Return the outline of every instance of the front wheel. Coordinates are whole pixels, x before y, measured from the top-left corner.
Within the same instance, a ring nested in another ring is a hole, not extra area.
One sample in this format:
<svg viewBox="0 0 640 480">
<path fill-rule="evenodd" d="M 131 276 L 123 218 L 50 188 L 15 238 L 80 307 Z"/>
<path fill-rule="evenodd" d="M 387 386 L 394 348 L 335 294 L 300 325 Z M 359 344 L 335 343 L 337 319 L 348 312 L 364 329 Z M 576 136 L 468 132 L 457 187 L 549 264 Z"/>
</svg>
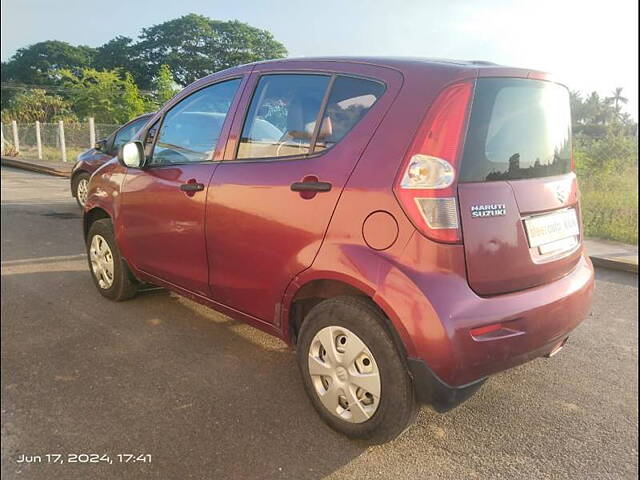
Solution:
<svg viewBox="0 0 640 480">
<path fill-rule="evenodd" d="M 94 283 L 103 296 L 116 301 L 127 300 L 137 293 L 138 283 L 128 268 L 127 264 L 122 259 L 116 244 L 111 221 L 107 219 L 101 219 L 91 224 L 87 237 L 87 249 L 89 265 Z"/>
<path fill-rule="evenodd" d="M 90 175 L 87 173 L 80 173 L 74 178 L 73 183 L 73 188 L 74 196 L 78 204 L 82 208 L 84 208 L 88 197 L 88 190 Z"/>
<path fill-rule="evenodd" d="M 395 438 L 411 424 L 417 412 L 417 408 L 412 383 L 404 360 L 386 328 L 384 315 L 367 299 L 355 297 L 335 297 L 321 302 L 312 309 L 303 322 L 297 347 L 297 358 L 304 385 L 312 403 L 324 421 L 331 427 L 349 437 L 368 440 L 373 443 L 382 443 Z"/>
</svg>

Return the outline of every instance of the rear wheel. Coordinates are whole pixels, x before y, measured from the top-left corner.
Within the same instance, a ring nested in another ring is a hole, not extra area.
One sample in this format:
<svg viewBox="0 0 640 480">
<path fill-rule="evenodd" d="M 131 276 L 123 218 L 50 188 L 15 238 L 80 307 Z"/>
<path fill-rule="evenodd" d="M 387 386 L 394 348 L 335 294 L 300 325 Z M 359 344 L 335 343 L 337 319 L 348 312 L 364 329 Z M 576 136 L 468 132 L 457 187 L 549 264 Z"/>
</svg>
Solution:
<svg viewBox="0 0 640 480">
<path fill-rule="evenodd" d="M 88 188 L 90 176 L 88 173 L 80 173 L 74 178 L 73 183 L 73 187 L 74 195 L 78 204 L 83 209 L 87 201 L 88 193 Z"/>
<path fill-rule="evenodd" d="M 417 410 L 413 389 L 406 365 L 384 324 L 386 320 L 381 312 L 368 300 L 355 297 L 336 297 L 322 302 L 314 307 L 303 322 L 297 347 L 297 357 L 305 388 L 315 408 L 326 423 L 336 430 L 352 438 L 364 439 L 374 443 L 381 443 L 395 438 L 409 426 L 415 417 Z"/>
<path fill-rule="evenodd" d="M 87 249 L 89 265 L 94 283 L 103 296 L 116 301 L 127 300 L 137 293 L 138 283 L 121 257 L 115 241 L 111 221 L 107 219 L 101 219 L 91 224 L 87 238 Z"/>
</svg>

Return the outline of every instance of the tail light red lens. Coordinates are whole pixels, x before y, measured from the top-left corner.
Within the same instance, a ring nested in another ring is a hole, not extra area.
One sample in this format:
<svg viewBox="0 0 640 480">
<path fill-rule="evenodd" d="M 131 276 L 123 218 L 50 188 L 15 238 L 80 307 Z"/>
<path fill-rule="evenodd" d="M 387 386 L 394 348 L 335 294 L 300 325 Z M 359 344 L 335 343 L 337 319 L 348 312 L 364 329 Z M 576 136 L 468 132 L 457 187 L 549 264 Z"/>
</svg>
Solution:
<svg viewBox="0 0 640 480">
<path fill-rule="evenodd" d="M 570 157 L 570 165 L 571 171 L 575 171 L 575 160 L 573 151 L 573 147 L 571 150 Z"/>
<path fill-rule="evenodd" d="M 417 228 L 431 240 L 448 243 L 457 243 L 461 241 L 456 194 L 457 169 L 473 88 L 472 80 L 451 85 L 441 92 L 427 113 L 412 143 L 394 186 L 394 191 L 403 209 Z"/>
</svg>

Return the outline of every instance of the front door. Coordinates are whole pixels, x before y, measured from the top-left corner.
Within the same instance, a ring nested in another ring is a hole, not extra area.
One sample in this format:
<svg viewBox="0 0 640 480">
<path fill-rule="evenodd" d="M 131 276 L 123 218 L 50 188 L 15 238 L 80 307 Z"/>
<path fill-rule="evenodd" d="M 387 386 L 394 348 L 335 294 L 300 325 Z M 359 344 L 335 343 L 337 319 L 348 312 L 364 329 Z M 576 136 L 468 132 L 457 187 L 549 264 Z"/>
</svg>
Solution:
<svg viewBox="0 0 640 480">
<path fill-rule="evenodd" d="M 128 169 L 121 190 L 121 226 L 122 250 L 126 259 L 138 270 L 202 295 L 208 295 L 208 264 L 205 243 L 205 205 L 208 185 L 216 166 L 214 153 L 221 138 L 225 122 L 241 83 L 240 77 L 204 86 L 190 94 L 171 107 L 148 131 L 146 139 L 147 159 L 143 169 Z"/>
<path fill-rule="evenodd" d="M 207 235 L 211 291 L 214 300 L 261 320 L 277 324 L 279 304 L 288 284 L 294 276 L 310 266 L 320 247 L 336 204 L 346 182 L 373 131 L 390 105 L 398 83 L 391 72 L 385 89 L 384 72 L 372 67 L 361 67 L 360 78 L 329 71 L 292 73 L 284 68 L 281 73 L 271 65 L 267 71 L 254 71 L 238 110 L 247 111 L 245 119 L 236 114 L 224 160 L 213 174 L 207 200 Z"/>
</svg>

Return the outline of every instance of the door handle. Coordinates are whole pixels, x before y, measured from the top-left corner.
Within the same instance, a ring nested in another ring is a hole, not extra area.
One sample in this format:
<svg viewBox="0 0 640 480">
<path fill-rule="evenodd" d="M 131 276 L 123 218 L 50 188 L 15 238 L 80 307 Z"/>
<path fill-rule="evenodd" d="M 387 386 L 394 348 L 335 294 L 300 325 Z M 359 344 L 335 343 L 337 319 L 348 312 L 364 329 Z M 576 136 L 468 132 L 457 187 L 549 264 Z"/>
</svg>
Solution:
<svg viewBox="0 0 640 480">
<path fill-rule="evenodd" d="M 291 185 L 291 190 L 295 192 L 311 192 L 315 193 L 320 192 L 329 192 L 332 188 L 332 184 L 328 182 L 312 181 L 304 181 L 302 182 L 296 182 Z"/>
<path fill-rule="evenodd" d="M 185 183 L 187 184 L 182 184 L 180 187 L 181 190 L 188 193 L 194 193 L 199 191 L 203 191 L 205 186 L 201 183 Z"/>
</svg>

